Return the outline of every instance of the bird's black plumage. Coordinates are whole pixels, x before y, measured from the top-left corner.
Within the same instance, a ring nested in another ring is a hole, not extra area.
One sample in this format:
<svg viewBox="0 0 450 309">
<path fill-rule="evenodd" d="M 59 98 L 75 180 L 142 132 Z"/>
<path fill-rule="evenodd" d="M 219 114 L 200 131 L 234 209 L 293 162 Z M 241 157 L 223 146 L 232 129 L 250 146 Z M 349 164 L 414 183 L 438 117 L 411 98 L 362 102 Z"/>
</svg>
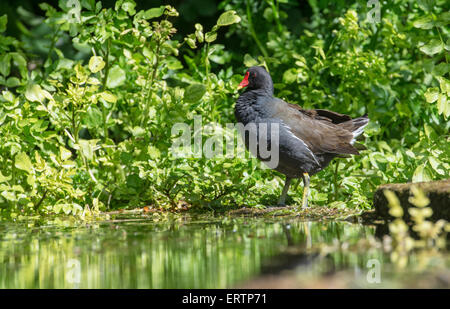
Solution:
<svg viewBox="0 0 450 309">
<path fill-rule="evenodd" d="M 358 150 L 353 146 L 356 137 L 362 133 L 369 120 L 367 115 L 354 119 L 349 116 L 325 110 L 304 110 L 300 106 L 288 103 L 273 96 L 274 89 L 270 74 L 262 67 L 257 66 L 249 68 L 241 85 L 247 88 L 239 97 L 235 107 L 235 115 L 237 122 L 245 125 L 254 124 L 259 142 L 261 137 L 271 148 L 278 147 L 279 151 L 279 162 L 277 166 L 272 168 L 287 176 L 287 186 L 283 192 L 289 187 L 290 179 L 312 175 L 324 169 L 331 161 L 335 157 L 342 154 L 359 154 Z M 271 128 L 275 123 L 279 130 L 278 139 L 274 140 L 269 133 L 261 135 L 258 130 L 263 124 Z M 245 144 L 249 147 L 249 136 L 244 136 Z M 256 155 L 261 159 L 258 151 Z M 284 196 L 280 202 L 284 202 Z"/>
</svg>

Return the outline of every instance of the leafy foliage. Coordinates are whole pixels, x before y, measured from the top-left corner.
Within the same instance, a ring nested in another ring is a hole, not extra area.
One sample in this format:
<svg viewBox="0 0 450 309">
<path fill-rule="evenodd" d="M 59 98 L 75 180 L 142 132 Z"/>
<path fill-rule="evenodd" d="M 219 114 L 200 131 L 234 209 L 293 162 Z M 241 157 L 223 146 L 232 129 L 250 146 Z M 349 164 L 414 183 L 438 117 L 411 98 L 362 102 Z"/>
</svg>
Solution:
<svg viewBox="0 0 450 309">
<path fill-rule="evenodd" d="M 210 208 L 265 205 L 273 203 L 281 188 L 281 181 L 274 171 L 260 168 L 253 160 L 242 158 L 175 157 L 171 148 L 174 138 L 170 129 L 177 123 L 185 123 L 194 128 L 194 118 L 200 115 L 210 129 L 198 133 L 205 141 L 226 124 L 234 122 L 233 107 L 237 94 L 236 89 L 246 65 L 265 64 L 275 80 L 276 95 L 307 108 L 326 108 L 356 116 L 368 112 L 371 119 L 365 143 L 368 149 L 361 157 L 346 159 L 334 168 L 329 168 L 312 179 L 312 197 L 314 204 L 369 208 L 372 190 L 380 183 L 429 180 L 450 177 L 449 120 L 448 9 L 444 0 L 431 7 L 426 1 L 392 1 L 382 6 L 381 23 L 370 23 L 365 17 L 368 9 L 364 0 L 349 5 L 311 1 L 312 14 L 292 27 L 292 14 L 296 14 L 296 4 L 286 1 L 253 2 L 240 0 L 226 0 L 220 5 L 224 10 L 211 30 L 195 23 L 190 34 L 182 38 L 173 25 L 179 14 L 172 6 L 164 6 L 138 11 L 133 0 L 118 0 L 112 8 L 103 8 L 101 2 L 85 1 L 77 9 L 60 0 L 58 9 L 42 2 L 46 18 L 36 17 L 41 26 L 25 31 L 21 40 L 3 35 L 8 23 L 7 15 L 0 17 L 0 208 L 3 216 L 57 213 L 80 215 L 105 209 L 151 205 L 166 208 L 176 208 L 185 201 L 194 207 Z M 228 50 L 218 39 L 238 38 L 240 52 Z M 294 203 L 299 202 L 300 194 L 292 194 Z"/>
</svg>

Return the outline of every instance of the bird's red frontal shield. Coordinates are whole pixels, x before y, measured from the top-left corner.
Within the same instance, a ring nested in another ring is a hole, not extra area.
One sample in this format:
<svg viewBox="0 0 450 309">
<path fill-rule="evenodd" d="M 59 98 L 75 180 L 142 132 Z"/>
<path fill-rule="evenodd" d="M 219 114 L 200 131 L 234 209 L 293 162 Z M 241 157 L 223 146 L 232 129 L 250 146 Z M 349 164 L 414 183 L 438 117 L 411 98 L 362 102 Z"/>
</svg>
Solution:
<svg viewBox="0 0 450 309">
<path fill-rule="evenodd" d="M 249 72 L 247 71 L 244 78 L 239 85 L 238 89 L 239 88 L 240 89 L 245 87 L 248 86 L 249 82 L 248 80 L 249 74 Z"/>
</svg>

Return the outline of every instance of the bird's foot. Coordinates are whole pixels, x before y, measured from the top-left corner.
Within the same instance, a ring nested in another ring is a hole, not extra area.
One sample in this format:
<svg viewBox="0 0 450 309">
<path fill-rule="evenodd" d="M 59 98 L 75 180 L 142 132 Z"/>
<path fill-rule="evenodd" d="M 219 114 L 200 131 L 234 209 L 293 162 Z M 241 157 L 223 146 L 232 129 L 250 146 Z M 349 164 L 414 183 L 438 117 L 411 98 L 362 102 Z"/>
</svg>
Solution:
<svg viewBox="0 0 450 309">
<path fill-rule="evenodd" d="M 309 175 L 308 173 L 304 173 L 303 175 L 304 187 L 302 201 L 302 210 L 307 208 L 308 207 L 309 189 Z"/>
</svg>

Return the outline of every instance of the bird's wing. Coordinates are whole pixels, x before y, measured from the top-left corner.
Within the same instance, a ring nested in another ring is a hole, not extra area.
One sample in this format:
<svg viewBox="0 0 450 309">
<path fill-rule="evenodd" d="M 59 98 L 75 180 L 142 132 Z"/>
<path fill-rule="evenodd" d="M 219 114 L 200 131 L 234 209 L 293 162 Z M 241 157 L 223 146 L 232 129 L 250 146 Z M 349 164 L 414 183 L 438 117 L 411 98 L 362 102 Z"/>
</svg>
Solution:
<svg viewBox="0 0 450 309">
<path fill-rule="evenodd" d="M 287 103 L 290 107 L 297 110 L 305 115 L 314 119 L 317 120 L 329 122 L 336 124 L 346 122 L 353 119 L 350 116 L 327 110 L 321 109 L 306 110 L 295 104 Z"/>
<path fill-rule="evenodd" d="M 279 118 L 290 130 L 294 135 L 305 143 L 313 153 L 317 154 L 324 153 L 347 154 L 359 154 L 358 150 L 350 144 L 354 137 L 352 133 L 338 124 L 352 119 L 349 116 L 324 110 L 305 110 L 296 105 L 287 103 L 279 99 L 275 100 L 279 100 L 276 104 L 275 117 Z"/>
</svg>

